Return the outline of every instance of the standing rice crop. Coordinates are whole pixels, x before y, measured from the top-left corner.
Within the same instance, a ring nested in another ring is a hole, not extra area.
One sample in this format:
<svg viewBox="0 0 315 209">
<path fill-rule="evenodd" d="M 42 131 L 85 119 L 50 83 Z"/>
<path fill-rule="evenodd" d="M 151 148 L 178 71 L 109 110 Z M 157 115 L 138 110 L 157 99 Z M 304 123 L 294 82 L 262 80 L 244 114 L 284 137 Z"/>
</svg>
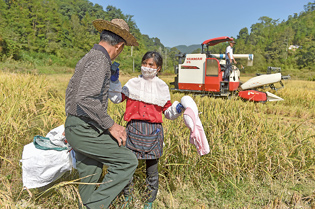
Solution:
<svg viewBox="0 0 315 209">
<path fill-rule="evenodd" d="M 287 81 L 284 88 L 272 93 L 284 98 L 283 102 L 269 102 L 265 104 L 248 102 L 243 102 L 237 98 L 227 99 L 219 99 L 190 95 L 195 100 L 200 112 L 199 116 L 202 122 L 211 150 L 209 154 L 200 157 L 193 145 L 189 143 L 189 131 L 181 117 L 174 121 L 165 120 L 163 125 L 165 133 L 164 153 L 160 160 L 160 191 L 154 204 L 158 208 L 241 208 L 245 207 L 256 208 L 272 208 L 283 206 L 290 207 L 310 205 L 314 202 L 313 188 L 315 184 L 315 162 L 314 129 L 315 83 L 308 81 Z M 70 75 L 43 76 L 23 74 L 0 73 L 0 126 L 1 130 L 0 139 L 1 146 L 0 157 L 0 179 L 3 183 L 0 187 L 0 202 L 6 201 L 8 206 L 14 206 L 16 200 L 31 198 L 24 195 L 19 196 L 22 185 L 21 178 L 21 169 L 18 164 L 24 145 L 31 142 L 35 135 L 44 135 L 50 130 L 64 123 L 64 94 Z M 38 199 L 33 198 L 34 204 L 48 207 L 59 204 L 60 207 L 76 203 L 77 193 L 66 200 L 62 198 L 65 191 L 72 191 L 77 192 L 76 185 L 69 187 L 67 183 L 72 181 L 73 175 L 64 182 L 53 188 L 52 197 L 42 196 Z M 130 204 L 136 208 L 141 207 L 140 195 L 144 186 L 145 166 L 141 162 L 135 174 L 135 200 Z M 109 103 L 109 113 L 114 120 L 121 125 L 125 125 L 123 118 L 125 107 L 124 103 L 117 105 Z M 179 100 L 185 95 L 180 93 L 171 93 L 172 101 Z M 32 191 L 35 195 L 40 193 Z"/>
</svg>

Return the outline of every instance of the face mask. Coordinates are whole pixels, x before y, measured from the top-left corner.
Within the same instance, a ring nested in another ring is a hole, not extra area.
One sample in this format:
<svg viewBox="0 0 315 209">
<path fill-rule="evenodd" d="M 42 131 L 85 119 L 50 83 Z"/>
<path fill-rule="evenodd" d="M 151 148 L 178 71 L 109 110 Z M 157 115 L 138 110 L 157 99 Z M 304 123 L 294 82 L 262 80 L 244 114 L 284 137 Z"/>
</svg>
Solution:
<svg viewBox="0 0 315 209">
<path fill-rule="evenodd" d="M 157 69 L 150 68 L 141 66 L 141 72 L 144 79 L 151 79 L 155 77 L 157 73 Z"/>
</svg>

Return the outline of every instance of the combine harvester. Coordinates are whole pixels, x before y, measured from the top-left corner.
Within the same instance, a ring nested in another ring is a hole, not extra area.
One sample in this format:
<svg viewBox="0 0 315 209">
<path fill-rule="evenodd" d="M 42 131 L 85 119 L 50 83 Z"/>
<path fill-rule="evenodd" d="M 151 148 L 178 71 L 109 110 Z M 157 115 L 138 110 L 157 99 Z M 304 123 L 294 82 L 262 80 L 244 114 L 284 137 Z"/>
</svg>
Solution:
<svg viewBox="0 0 315 209">
<path fill-rule="evenodd" d="M 241 85 L 240 78 L 240 71 L 234 66 L 232 66 L 232 72 L 230 72 L 229 80 L 224 82 L 223 77 L 226 66 L 225 63 L 225 54 L 211 54 L 209 50 L 209 46 L 213 46 L 219 43 L 233 40 L 234 39 L 225 36 L 211 39 L 205 41 L 201 44 L 202 48 L 201 54 L 181 54 L 177 55 L 179 63 L 179 65 L 175 67 L 175 72 L 176 74 L 175 81 L 171 83 L 175 88 L 170 89 L 174 91 L 190 93 L 219 97 L 230 97 L 234 95 L 238 96 L 245 100 L 258 102 L 275 101 L 281 101 L 283 99 L 269 92 L 263 92 L 258 90 L 268 87 L 275 90 L 274 84 L 279 82 L 283 88 L 281 80 L 281 73 L 270 74 L 258 76 L 250 79 Z M 253 64 L 253 54 L 234 54 L 234 58 L 244 58 L 248 59 L 248 64 L 249 66 Z"/>
</svg>

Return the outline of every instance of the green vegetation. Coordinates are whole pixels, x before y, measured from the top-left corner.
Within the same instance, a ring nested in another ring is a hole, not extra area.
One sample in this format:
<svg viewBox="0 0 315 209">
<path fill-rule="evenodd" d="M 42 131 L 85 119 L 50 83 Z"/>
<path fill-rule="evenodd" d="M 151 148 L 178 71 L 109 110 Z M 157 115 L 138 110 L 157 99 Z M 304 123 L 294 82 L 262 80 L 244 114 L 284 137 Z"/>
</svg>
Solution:
<svg viewBox="0 0 315 209">
<path fill-rule="evenodd" d="M 12 60 L 25 63 L 25 65 L 30 65 L 34 68 L 41 68 L 41 66 L 64 66 L 74 68 L 77 62 L 93 45 L 99 41 L 99 32 L 92 26 L 92 21 L 96 19 L 101 19 L 110 20 L 114 18 L 119 18 L 123 19 L 128 23 L 131 32 L 137 39 L 139 43 L 139 47 L 126 47 L 122 55 L 118 60 L 125 71 L 129 72 L 133 72 L 133 60 L 135 64 L 135 69 L 139 69 L 140 60 L 145 52 L 149 50 L 155 50 L 160 52 L 163 56 L 175 54 L 175 50 L 167 50 L 157 37 L 151 38 L 147 35 L 141 34 L 139 29 L 133 20 L 133 16 L 123 14 L 121 10 L 111 6 L 106 7 L 105 12 L 101 5 L 91 3 L 87 0 L 58 0 L 54 1 L 28 0 L 0 0 L 0 61 L 5 62 L 12 62 Z M 168 62 L 163 66 L 163 70 L 169 69 L 173 71 L 173 61 L 168 58 Z M 39 69 L 38 73 L 47 73 L 47 72 Z"/>
<path fill-rule="evenodd" d="M 0 0 L 0 53 L 1 69 L 5 68 L 12 72 L 17 72 L 16 65 L 24 65 L 26 69 L 32 68 L 41 74 L 55 73 L 47 70 L 46 66 L 53 66 L 60 72 L 69 72 L 66 68 L 74 68 L 77 62 L 99 39 L 98 33 L 92 25 L 92 21 L 97 18 L 108 20 L 115 18 L 122 18 L 129 24 L 131 33 L 137 38 L 140 45 L 136 47 L 126 47 L 118 61 L 125 72 L 139 71 L 140 60 L 145 52 L 149 50 L 159 51 L 164 57 L 163 71 L 173 72 L 173 67 L 176 62 L 175 56 L 184 46 L 169 49 L 162 44 L 158 37 L 151 37 L 141 33 L 132 15 L 125 14 L 118 8 L 109 5 L 103 10 L 102 6 L 92 3 L 87 0 L 58 0 L 52 1 L 30 0 Z M 249 29 L 245 27 L 240 30 L 236 40 L 234 52 L 240 54 L 254 54 L 254 66 L 245 68 L 247 72 L 264 72 L 268 66 L 281 67 L 284 72 L 289 73 L 295 69 L 302 70 L 315 71 L 315 44 L 314 39 L 315 3 L 308 3 L 300 13 L 288 14 L 288 19 L 280 22 L 265 16 L 259 18 L 259 22 L 252 25 Z M 225 53 L 227 42 L 215 46 L 211 49 L 213 53 Z M 245 60 L 239 60 L 239 64 L 246 65 Z M 17 62 L 13 66 L 6 63 Z M 314 81 L 313 76 L 306 78 Z M 193 52 L 200 53 L 200 48 Z"/>
</svg>

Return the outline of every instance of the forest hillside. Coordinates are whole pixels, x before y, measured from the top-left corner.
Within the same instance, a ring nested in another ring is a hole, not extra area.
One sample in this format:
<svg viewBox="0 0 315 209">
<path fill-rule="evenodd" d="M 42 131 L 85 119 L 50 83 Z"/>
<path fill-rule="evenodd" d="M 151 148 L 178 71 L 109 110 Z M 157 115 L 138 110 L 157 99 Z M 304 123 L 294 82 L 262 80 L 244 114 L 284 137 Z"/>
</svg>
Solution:
<svg viewBox="0 0 315 209">
<path fill-rule="evenodd" d="M 53 1 L 33 0 L 0 0 L 0 58 L 1 62 L 14 61 L 25 62 L 33 67 L 43 66 L 65 66 L 73 68 L 78 60 L 90 49 L 93 44 L 98 42 L 99 38 L 98 33 L 92 25 L 92 21 L 97 18 L 108 20 L 115 18 L 122 18 L 128 23 L 132 34 L 136 37 L 139 43 L 138 47 L 127 47 L 118 60 L 121 64 L 121 68 L 128 72 L 139 68 L 141 56 L 148 50 L 159 51 L 164 57 L 165 63 L 162 69 L 172 73 L 176 59 L 175 55 L 182 49 L 165 47 L 158 37 L 150 37 L 146 34 L 142 34 L 131 14 L 125 14 L 120 9 L 109 5 L 105 8 L 97 4 L 93 4 L 87 0 L 57 0 Z M 292 14 L 288 14 L 288 19 L 281 21 L 264 16 L 259 18 L 257 23 L 253 24 L 250 28 L 243 27 L 235 38 L 236 42 L 234 52 L 241 54 L 254 54 L 254 66 L 246 69 L 253 72 L 265 70 L 269 66 L 275 66 L 280 67 L 284 70 L 298 70 L 303 69 L 315 71 L 315 2 L 300 6 L 305 10 Z M 217 45 L 212 49 L 212 53 L 224 53 L 227 43 Z M 200 48 L 193 52 L 200 53 Z M 245 64 L 245 61 L 240 61 L 240 64 Z"/>
</svg>

